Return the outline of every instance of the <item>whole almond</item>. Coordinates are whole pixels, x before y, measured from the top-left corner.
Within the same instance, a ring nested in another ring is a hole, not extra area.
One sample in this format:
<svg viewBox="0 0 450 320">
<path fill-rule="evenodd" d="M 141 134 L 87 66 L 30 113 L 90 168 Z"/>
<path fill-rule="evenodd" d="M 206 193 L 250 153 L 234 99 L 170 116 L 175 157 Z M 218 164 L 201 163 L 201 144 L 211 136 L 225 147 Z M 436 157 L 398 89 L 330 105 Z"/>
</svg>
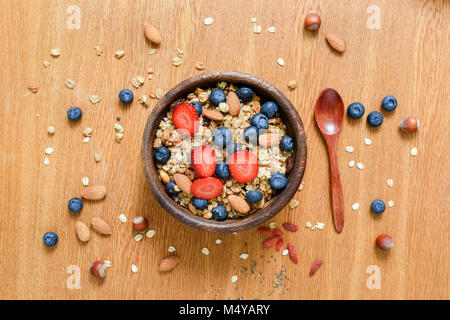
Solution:
<svg viewBox="0 0 450 320">
<path fill-rule="evenodd" d="M 108 235 L 112 234 L 112 229 L 110 225 L 105 221 L 102 219 L 98 217 L 93 217 L 91 221 L 91 224 L 94 230 L 101 234 Z"/>
<path fill-rule="evenodd" d="M 161 180 L 164 184 L 168 184 L 166 183 L 170 182 L 170 178 L 166 171 L 162 170 L 160 170 L 160 176 Z"/>
<path fill-rule="evenodd" d="M 175 268 L 178 264 L 180 260 L 177 256 L 168 256 L 161 261 L 159 265 L 159 271 L 166 272 L 171 270 Z"/>
<path fill-rule="evenodd" d="M 242 198 L 238 196 L 233 195 L 229 195 L 228 197 L 228 201 L 232 208 L 236 211 L 240 213 L 247 213 L 250 211 L 250 207 L 248 203 Z"/>
<path fill-rule="evenodd" d="M 156 27 L 149 23 L 145 23 L 147 24 L 144 24 L 144 32 L 147 39 L 153 43 L 158 45 L 159 44 L 161 43 L 161 35 L 159 31 Z"/>
<path fill-rule="evenodd" d="M 260 146 L 265 147 L 270 147 L 278 145 L 281 137 L 277 134 L 271 133 L 265 133 L 261 135 L 260 135 L 258 139 Z"/>
<path fill-rule="evenodd" d="M 84 242 L 89 241 L 90 237 L 90 232 L 88 227 L 83 222 L 79 221 L 77 221 L 76 224 L 76 232 L 79 239 Z"/>
<path fill-rule="evenodd" d="M 227 96 L 227 100 L 226 100 L 229 107 L 229 113 L 234 116 L 238 115 L 240 111 L 240 102 L 238 97 L 236 93 L 232 91 L 230 91 Z"/>
<path fill-rule="evenodd" d="M 191 192 L 192 181 L 185 175 L 177 173 L 175 174 L 174 175 L 174 180 L 177 186 L 184 192 L 188 194 L 192 193 Z"/>
<path fill-rule="evenodd" d="M 95 185 L 97 186 L 93 186 L 85 188 L 84 188 L 81 194 L 82 197 L 88 200 L 98 200 L 103 199 L 106 195 L 106 187 L 101 185 Z"/>
<path fill-rule="evenodd" d="M 329 33 L 326 35 L 326 39 L 331 46 L 333 48 L 337 51 L 342 53 L 343 52 L 346 50 L 346 41 L 341 37 L 337 35 L 332 33 Z"/>
<path fill-rule="evenodd" d="M 203 116 L 211 120 L 218 121 L 220 121 L 224 119 L 224 115 L 221 112 L 213 110 L 204 109 L 202 113 Z"/>
</svg>

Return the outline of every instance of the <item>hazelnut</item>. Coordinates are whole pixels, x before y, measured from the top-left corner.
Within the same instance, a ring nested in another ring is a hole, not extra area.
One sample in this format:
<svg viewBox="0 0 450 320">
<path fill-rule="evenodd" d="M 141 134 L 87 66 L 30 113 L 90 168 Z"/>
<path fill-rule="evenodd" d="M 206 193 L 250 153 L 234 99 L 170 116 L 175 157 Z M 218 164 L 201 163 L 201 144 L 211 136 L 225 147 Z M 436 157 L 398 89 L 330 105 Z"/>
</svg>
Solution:
<svg viewBox="0 0 450 320">
<path fill-rule="evenodd" d="M 141 216 L 138 216 L 134 218 L 132 224 L 134 230 L 138 232 L 142 232 L 145 231 L 148 225 L 148 222 L 146 218 Z"/>
<path fill-rule="evenodd" d="M 394 240 L 389 236 L 385 234 L 380 234 L 376 239 L 376 243 L 377 247 L 383 250 L 389 250 L 393 248 L 394 244 Z"/>
<path fill-rule="evenodd" d="M 96 277 L 99 278 L 103 278 L 106 276 L 106 272 L 107 266 L 104 261 L 95 261 L 95 262 L 91 264 L 90 269 L 91 274 Z"/>
<path fill-rule="evenodd" d="M 411 133 L 417 131 L 420 125 L 419 121 L 416 117 L 412 116 L 408 116 L 400 121 L 399 125 L 402 130 L 407 133 Z"/>
<path fill-rule="evenodd" d="M 319 14 L 315 12 L 309 12 L 306 17 L 305 20 L 305 27 L 307 30 L 314 31 L 319 29 L 321 24 L 321 20 Z"/>
</svg>

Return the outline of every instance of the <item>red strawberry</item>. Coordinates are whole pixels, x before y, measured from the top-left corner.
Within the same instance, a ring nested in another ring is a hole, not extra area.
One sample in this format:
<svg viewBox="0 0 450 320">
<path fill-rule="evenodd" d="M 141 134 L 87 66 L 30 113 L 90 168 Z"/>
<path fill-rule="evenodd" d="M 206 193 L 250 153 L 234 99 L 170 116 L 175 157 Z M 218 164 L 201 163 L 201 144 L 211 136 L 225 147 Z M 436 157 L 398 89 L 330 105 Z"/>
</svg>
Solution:
<svg viewBox="0 0 450 320">
<path fill-rule="evenodd" d="M 218 179 L 213 177 L 204 178 L 198 179 L 194 181 L 191 187 L 191 191 L 193 195 L 197 198 L 209 200 L 213 199 L 217 197 L 221 194 L 223 190 L 223 186 L 222 182 Z"/>
<path fill-rule="evenodd" d="M 253 153 L 246 151 L 238 151 L 231 156 L 229 160 L 229 166 L 230 172 L 234 179 L 241 183 L 246 183 L 251 181 L 256 178 L 259 169 L 258 164 L 258 160 L 257 156 Z"/>
<path fill-rule="evenodd" d="M 210 147 L 204 146 L 200 147 L 195 147 L 191 153 L 191 161 L 194 171 L 198 177 L 204 178 L 212 176 L 214 174 L 216 165 L 216 160 L 215 151 Z"/>
<path fill-rule="evenodd" d="M 195 134 L 198 129 L 200 124 L 198 115 L 193 105 L 188 103 L 184 103 L 177 106 L 173 111 L 172 120 L 176 128 L 182 131 L 188 131 L 191 136 Z"/>
</svg>

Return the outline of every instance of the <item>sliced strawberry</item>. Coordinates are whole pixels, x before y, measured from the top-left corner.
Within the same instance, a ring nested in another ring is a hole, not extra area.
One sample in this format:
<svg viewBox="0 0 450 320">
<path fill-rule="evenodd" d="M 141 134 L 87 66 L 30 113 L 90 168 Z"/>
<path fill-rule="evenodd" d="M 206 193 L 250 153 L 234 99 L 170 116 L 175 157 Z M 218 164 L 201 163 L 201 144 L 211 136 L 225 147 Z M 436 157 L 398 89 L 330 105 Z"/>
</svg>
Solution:
<svg viewBox="0 0 450 320">
<path fill-rule="evenodd" d="M 213 177 L 208 177 L 206 178 L 202 178 L 194 181 L 191 187 L 191 191 L 194 197 L 202 199 L 210 200 L 216 198 L 221 194 L 223 190 L 223 186 L 222 182 L 218 179 Z"/>
<path fill-rule="evenodd" d="M 204 178 L 212 176 L 214 174 L 216 165 L 216 160 L 215 151 L 210 147 L 204 146 L 200 147 L 195 147 L 191 153 L 191 161 L 194 171 L 198 177 Z"/>
<path fill-rule="evenodd" d="M 230 172 L 234 179 L 241 183 L 246 183 L 252 181 L 257 176 L 259 168 L 258 165 L 258 158 L 254 153 L 246 151 L 238 151 L 231 156 L 229 160 L 229 166 Z"/>
<path fill-rule="evenodd" d="M 191 136 L 195 134 L 198 129 L 200 124 L 198 115 L 193 105 L 188 103 L 184 103 L 177 106 L 173 111 L 172 120 L 176 128 L 182 131 L 186 130 Z"/>
</svg>

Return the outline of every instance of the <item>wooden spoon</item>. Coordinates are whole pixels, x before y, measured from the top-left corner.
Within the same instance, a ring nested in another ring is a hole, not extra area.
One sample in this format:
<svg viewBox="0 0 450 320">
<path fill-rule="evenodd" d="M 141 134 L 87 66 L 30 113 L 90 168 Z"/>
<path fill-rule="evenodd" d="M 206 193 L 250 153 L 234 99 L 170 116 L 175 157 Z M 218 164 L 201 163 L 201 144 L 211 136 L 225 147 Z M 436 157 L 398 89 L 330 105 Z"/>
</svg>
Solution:
<svg viewBox="0 0 450 320">
<path fill-rule="evenodd" d="M 337 147 L 339 135 L 343 123 L 344 113 L 344 107 L 342 99 L 338 92 L 331 88 L 326 88 L 321 91 L 315 105 L 315 120 L 326 142 L 330 159 L 331 181 L 331 193 L 332 199 L 333 217 L 336 231 L 341 233 L 344 223 L 344 209 L 343 194 L 338 164 L 337 153 Z"/>
</svg>

